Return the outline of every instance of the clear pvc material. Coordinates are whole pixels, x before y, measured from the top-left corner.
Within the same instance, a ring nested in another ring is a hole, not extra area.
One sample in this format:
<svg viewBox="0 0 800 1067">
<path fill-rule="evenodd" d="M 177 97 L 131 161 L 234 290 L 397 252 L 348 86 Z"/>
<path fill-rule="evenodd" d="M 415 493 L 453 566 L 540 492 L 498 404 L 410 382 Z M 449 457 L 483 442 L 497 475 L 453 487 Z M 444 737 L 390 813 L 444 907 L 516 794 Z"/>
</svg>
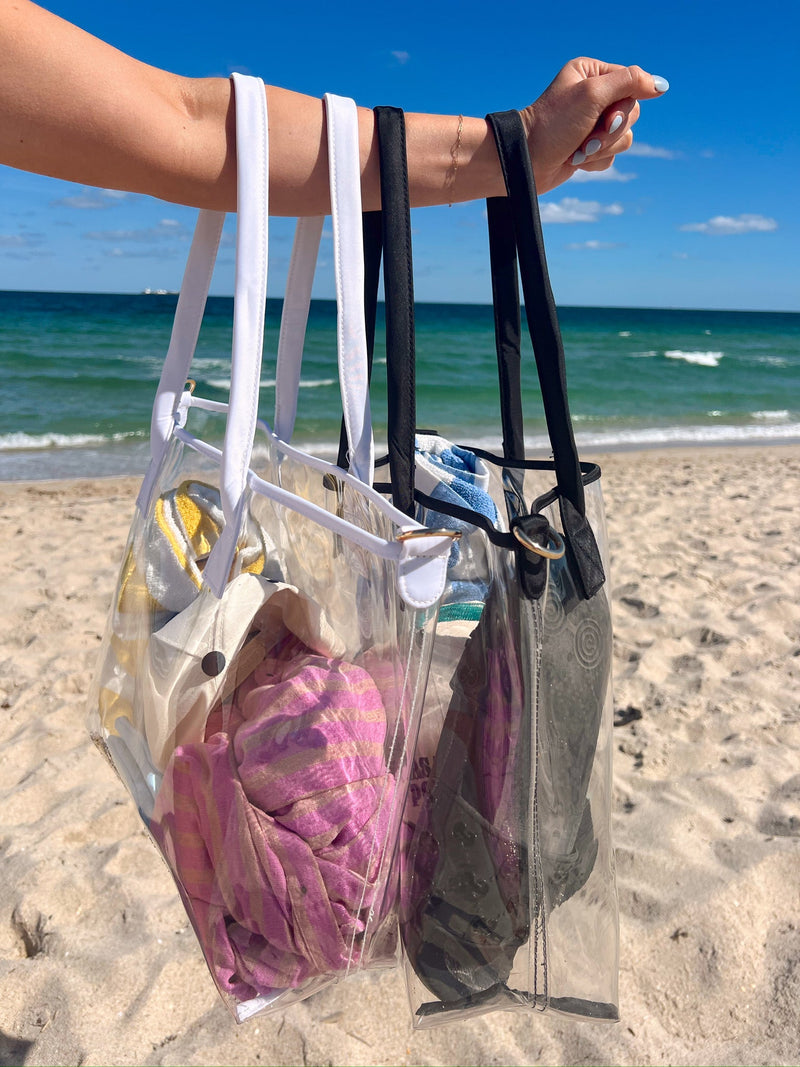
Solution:
<svg viewBox="0 0 800 1067">
<path fill-rule="evenodd" d="M 402 936 L 414 1026 L 426 1027 L 493 1010 L 552 1010 L 582 1018 L 617 1019 L 618 918 L 610 827 L 612 714 L 610 613 L 605 586 L 588 599 L 579 594 L 570 551 L 565 552 L 558 497 L 545 495 L 554 477 L 543 462 L 540 470 L 514 470 L 514 496 L 532 502 L 547 534 L 538 544 L 555 559 L 498 545 L 482 527 L 449 517 L 463 532 L 443 596 L 430 679 L 406 811 Z M 477 459 L 467 498 L 474 509 L 478 482 L 487 496 L 479 507 L 497 531 L 505 530 L 510 470 L 505 464 Z M 587 515 L 607 571 L 606 539 L 600 483 L 594 476 L 585 486 Z M 436 527 L 444 521 L 432 502 L 418 517 Z M 519 575 L 528 566 L 527 583 Z"/>
<path fill-rule="evenodd" d="M 397 594 L 397 561 L 371 552 L 339 530 L 332 531 L 261 491 L 271 487 L 253 475 L 245 519 L 225 593 L 219 599 L 202 586 L 202 567 L 221 530 L 217 471 L 184 434 L 172 442 L 148 513 L 138 514 L 127 545 L 92 698 L 91 733 L 130 790 L 146 825 L 170 866 L 216 983 L 238 1018 L 298 1000 L 357 967 L 392 964 L 397 948 L 398 868 L 394 861 L 435 627 L 435 608 L 413 608 Z M 334 512 L 387 542 L 398 533 L 388 505 L 377 506 L 333 467 L 325 474 L 282 456 L 280 480 L 302 499 Z"/>
<path fill-rule="evenodd" d="M 428 530 L 399 512 L 357 476 L 299 452 L 256 420 L 266 286 L 267 117 L 263 84 L 236 74 L 239 216 L 230 403 L 210 402 L 181 387 L 197 337 L 222 219 L 201 214 L 154 409 L 151 464 L 140 492 L 90 699 L 89 730 L 132 794 L 142 818 L 170 868 L 216 984 L 237 1019 L 293 1003 L 358 968 L 392 963 L 397 949 L 398 863 L 402 816 L 451 535 Z M 337 283 L 341 321 L 338 353 L 344 405 L 368 476 L 373 446 L 365 393 L 366 345 L 359 260 L 362 255 L 357 115 L 353 102 L 327 97 L 330 158 L 340 179 L 332 192 Z M 276 372 L 284 405 L 296 407 L 309 261 L 322 228 L 302 223 L 287 294 L 286 344 Z M 256 471 L 252 455 L 266 456 Z M 224 437 L 222 451 L 208 442 Z"/>
<path fill-rule="evenodd" d="M 413 305 L 407 172 L 402 152 L 402 115 L 386 108 L 376 123 L 381 150 L 382 244 L 386 299 L 387 365 L 398 403 L 389 406 L 388 490 L 398 502 L 415 501 L 420 522 L 461 534 L 450 552 L 424 712 L 412 772 L 403 833 L 401 935 L 415 1026 L 431 1026 L 492 1010 L 557 1011 L 580 1018 L 617 1019 L 618 929 L 610 819 L 611 765 L 611 621 L 606 587 L 605 532 L 597 466 L 580 463 L 569 416 L 564 353 L 546 265 L 528 144 L 518 111 L 489 116 L 508 195 L 486 201 L 504 458 L 414 430 L 414 336 L 406 313 Z M 520 280 L 552 451 L 552 461 L 525 460 L 523 415 Z"/>
</svg>

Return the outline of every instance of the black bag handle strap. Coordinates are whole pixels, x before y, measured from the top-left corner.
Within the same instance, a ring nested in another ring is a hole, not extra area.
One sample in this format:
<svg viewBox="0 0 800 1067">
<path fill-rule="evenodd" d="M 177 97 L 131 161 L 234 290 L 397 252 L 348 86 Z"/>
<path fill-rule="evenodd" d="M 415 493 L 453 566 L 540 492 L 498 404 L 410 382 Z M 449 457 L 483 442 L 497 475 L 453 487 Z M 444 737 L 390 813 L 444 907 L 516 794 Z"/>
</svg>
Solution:
<svg viewBox="0 0 800 1067">
<path fill-rule="evenodd" d="M 393 107 L 376 107 L 375 112 L 380 161 L 386 328 L 388 417 L 388 446 L 394 506 L 412 516 L 415 510 L 414 497 L 416 402 L 415 369 L 416 365 L 413 272 L 405 124 L 403 110 Z"/>
<path fill-rule="evenodd" d="M 518 258 L 529 332 L 535 355 L 548 432 L 553 451 L 557 482 L 561 493 L 582 517 L 585 513 L 584 493 L 580 467 L 568 405 L 564 353 L 555 304 L 547 270 L 538 204 L 527 141 L 519 111 L 489 114 L 487 118 L 495 138 L 508 196 L 506 209 L 492 208 L 489 213 L 489 223 L 498 229 L 494 244 L 499 243 L 503 250 L 497 278 L 493 275 L 493 287 L 504 291 L 501 303 L 504 315 L 513 314 L 513 302 L 519 298 L 515 280 L 513 294 L 509 285 L 510 271 L 509 234 L 508 225 L 510 220 Z M 508 365 L 506 391 L 511 395 L 520 391 L 519 364 L 515 366 L 513 361 Z M 521 412 L 518 425 L 508 432 L 513 438 L 521 431 Z M 505 398 L 501 372 L 501 397 Z"/>
<path fill-rule="evenodd" d="M 414 304 L 407 166 L 405 150 L 405 125 L 403 112 L 396 108 L 376 108 L 383 210 L 383 241 L 385 248 L 384 280 L 386 288 L 387 371 L 389 395 L 389 453 L 393 499 L 398 508 L 412 514 L 415 423 L 415 346 L 413 312 Z M 504 261 L 497 251 L 496 310 L 495 315 L 505 456 L 512 458 L 524 458 L 520 380 L 520 308 L 517 287 L 517 264 L 513 230 L 510 220 L 506 223 L 507 235 L 497 232 L 499 249 L 510 250 L 511 258 Z M 496 203 L 489 201 L 489 211 L 509 211 L 507 198 L 498 198 Z M 376 245 L 373 250 L 380 260 L 381 248 Z M 375 266 L 368 261 L 367 274 Z"/>
<path fill-rule="evenodd" d="M 568 554 L 575 563 L 584 597 L 591 597 L 604 581 L 599 551 L 585 513 L 583 478 L 568 411 L 563 347 L 545 261 L 537 199 L 522 122 L 517 111 L 488 117 L 496 137 L 509 196 L 487 201 L 491 229 L 490 244 L 494 246 L 493 275 L 496 332 L 504 440 L 508 473 L 507 496 L 521 483 L 518 468 L 524 459 L 521 398 L 520 312 L 517 257 L 554 460 L 560 508 Z M 411 231 L 403 112 L 395 108 L 375 108 L 381 164 L 382 230 L 386 300 L 387 368 L 389 394 L 389 455 L 393 500 L 405 513 L 414 514 L 415 371 L 414 302 L 411 253 Z M 525 521 L 536 517 L 520 514 Z"/>
<path fill-rule="evenodd" d="M 521 389 L 521 322 L 516 245 L 509 198 L 494 197 L 487 200 L 487 207 L 495 334 L 500 392 L 503 439 L 503 454 L 506 459 L 522 459 L 525 454 Z"/>
<path fill-rule="evenodd" d="M 504 455 L 508 458 L 524 458 L 524 438 L 521 400 L 520 309 L 517 268 L 519 263 L 530 335 L 534 350 L 559 489 L 580 515 L 585 514 L 583 484 L 568 406 L 564 354 L 554 300 L 548 276 L 535 186 L 522 122 L 517 110 L 487 116 L 495 138 L 509 196 L 487 200 Z M 404 118 L 400 108 L 375 108 L 380 157 L 386 295 L 387 365 L 389 400 L 389 454 L 395 505 L 410 515 L 413 509 L 415 351 L 413 316 L 413 283 Z"/>
</svg>

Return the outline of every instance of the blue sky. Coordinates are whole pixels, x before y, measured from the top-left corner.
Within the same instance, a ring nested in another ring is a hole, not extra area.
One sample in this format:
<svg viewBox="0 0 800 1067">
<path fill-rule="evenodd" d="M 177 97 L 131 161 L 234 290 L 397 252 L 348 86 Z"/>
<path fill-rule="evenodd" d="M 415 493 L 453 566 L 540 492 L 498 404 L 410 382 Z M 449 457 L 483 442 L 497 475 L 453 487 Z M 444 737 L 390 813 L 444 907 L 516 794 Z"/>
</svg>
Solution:
<svg viewBox="0 0 800 1067">
<path fill-rule="evenodd" d="M 643 105 L 635 149 L 621 158 L 612 180 L 572 180 L 541 199 L 553 289 L 560 304 L 800 310 L 797 249 L 800 242 L 796 188 L 800 159 L 797 113 L 799 50 L 787 0 L 670 3 L 620 6 L 577 1 L 547 5 L 428 2 L 320 4 L 236 0 L 52 0 L 44 6 L 144 61 L 191 76 L 223 75 L 245 69 L 269 82 L 318 96 L 330 90 L 367 105 L 392 104 L 411 110 L 474 114 L 524 105 L 537 96 L 567 59 L 582 54 L 643 67 L 670 80 L 667 96 Z M 179 286 L 195 212 L 144 197 L 115 195 L 0 167 L 0 288 L 125 292 Z M 421 300 L 490 301 L 483 204 L 414 212 L 416 293 Z M 272 228 L 271 291 L 280 294 L 293 227 L 283 219 Z M 232 250 L 224 248 L 211 291 L 230 294 L 233 286 Z M 315 295 L 332 294 L 330 272 L 322 270 Z"/>
</svg>

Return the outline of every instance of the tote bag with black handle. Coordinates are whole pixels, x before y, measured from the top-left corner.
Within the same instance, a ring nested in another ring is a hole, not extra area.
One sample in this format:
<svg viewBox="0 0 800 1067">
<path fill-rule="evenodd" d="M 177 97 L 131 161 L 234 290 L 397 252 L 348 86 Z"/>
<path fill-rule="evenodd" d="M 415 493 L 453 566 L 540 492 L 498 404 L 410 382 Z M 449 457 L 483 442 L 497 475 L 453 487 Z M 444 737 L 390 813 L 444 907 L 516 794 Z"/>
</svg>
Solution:
<svg viewBox="0 0 800 1067">
<path fill-rule="evenodd" d="M 605 524 L 598 466 L 579 462 L 568 408 L 564 353 L 546 267 L 535 189 L 524 131 L 517 111 L 490 116 L 509 196 L 487 201 L 496 343 L 500 384 L 503 456 L 452 443 L 426 431 L 415 435 L 413 293 L 402 112 L 378 109 L 383 209 L 381 232 L 367 258 L 367 278 L 378 275 L 370 263 L 383 245 L 389 381 L 389 481 L 381 485 L 399 508 L 434 528 L 449 527 L 462 536 L 451 548 L 421 728 L 407 802 L 402 869 L 402 938 L 415 1025 L 427 1026 L 492 1009 L 553 1010 L 582 1018 L 617 1019 L 618 913 L 610 832 L 612 727 L 611 646 Z M 553 459 L 526 459 L 521 404 L 520 274 Z"/>
</svg>

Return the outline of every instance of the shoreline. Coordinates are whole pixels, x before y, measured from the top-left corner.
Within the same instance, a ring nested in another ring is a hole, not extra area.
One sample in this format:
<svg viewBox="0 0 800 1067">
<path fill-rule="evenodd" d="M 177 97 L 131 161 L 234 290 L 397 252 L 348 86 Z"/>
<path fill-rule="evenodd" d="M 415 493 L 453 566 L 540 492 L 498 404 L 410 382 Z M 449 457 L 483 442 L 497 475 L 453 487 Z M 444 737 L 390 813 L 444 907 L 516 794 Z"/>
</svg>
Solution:
<svg viewBox="0 0 800 1067">
<path fill-rule="evenodd" d="M 646 461 L 671 459 L 685 461 L 701 458 L 723 460 L 731 453 L 739 457 L 750 452 L 754 458 L 763 453 L 787 458 L 800 457 L 800 440 L 754 443 L 746 441 L 722 445 L 714 443 L 692 444 L 666 444 L 650 447 L 630 447 L 622 446 L 600 450 L 580 450 L 581 459 L 597 463 L 603 471 L 608 464 L 619 465 L 628 460 L 635 465 Z M 124 473 L 122 474 L 86 475 L 36 479 L 0 480 L 0 497 L 7 493 L 43 490 L 61 491 L 69 487 L 75 490 L 77 495 L 84 493 L 91 497 L 101 494 L 103 486 L 131 492 L 135 498 L 144 474 Z M 528 452 L 526 459 L 542 459 L 541 453 Z"/>
<path fill-rule="evenodd" d="M 20 477 L 5 477 L 6 472 L 12 465 L 14 456 L 23 456 L 23 466 L 35 467 L 47 466 L 46 459 L 54 455 L 54 449 L 36 449 L 0 452 L 0 487 L 23 484 L 45 484 L 86 480 L 108 480 L 127 478 L 142 481 L 149 457 L 149 442 L 143 441 L 136 446 L 142 458 L 142 467 L 136 470 L 129 469 L 130 445 L 100 449 L 62 449 L 56 451 L 63 459 L 68 452 L 70 461 L 62 474 L 33 474 L 24 471 Z M 706 454 L 710 451 L 777 449 L 788 449 L 800 447 L 800 435 L 751 438 L 735 438 L 719 441 L 709 439 L 622 443 L 587 445 L 581 442 L 580 435 L 576 435 L 580 458 L 599 462 L 603 456 L 651 454 L 663 451 L 672 453 L 699 451 Z M 76 470 L 82 458 L 86 459 L 87 454 L 107 458 L 116 454 L 119 458 L 119 469 L 94 473 Z M 297 446 L 313 455 L 335 462 L 338 445 L 325 442 L 310 448 Z M 526 450 L 526 457 L 541 459 L 549 454 L 547 447 Z M 376 455 L 380 456 L 386 454 L 386 446 L 381 442 L 376 448 Z M 480 447 L 499 453 L 502 447 L 498 440 L 495 448 Z M 461 444 L 453 434 L 453 442 Z"/>
<path fill-rule="evenodd" d="M 800 994 L 800 545 L 798 530 L 800 444 L 592 452 L 602 468 L 611 555 L 615 692 L 613 820 L 621 926 L 620 1025 L 581 1023 L 555 1016 L 497 1013 L 436 1030 L 411 1032 L 403 978 L 397 969 L 355 976 L 283 1012 L 236 1027 L 214 989 L 171 881 L 118 778 L 92 746 L 85 727 L 87 693 L 141 478 L 124 476 L 0 483 L 0 578 L 7 608 L 0 616 L 0 851 L 0 1062 L 50 1064 L 388 1064 L 594 1064 L 800 1063 L 797 1005 Z"/>
</svg>

